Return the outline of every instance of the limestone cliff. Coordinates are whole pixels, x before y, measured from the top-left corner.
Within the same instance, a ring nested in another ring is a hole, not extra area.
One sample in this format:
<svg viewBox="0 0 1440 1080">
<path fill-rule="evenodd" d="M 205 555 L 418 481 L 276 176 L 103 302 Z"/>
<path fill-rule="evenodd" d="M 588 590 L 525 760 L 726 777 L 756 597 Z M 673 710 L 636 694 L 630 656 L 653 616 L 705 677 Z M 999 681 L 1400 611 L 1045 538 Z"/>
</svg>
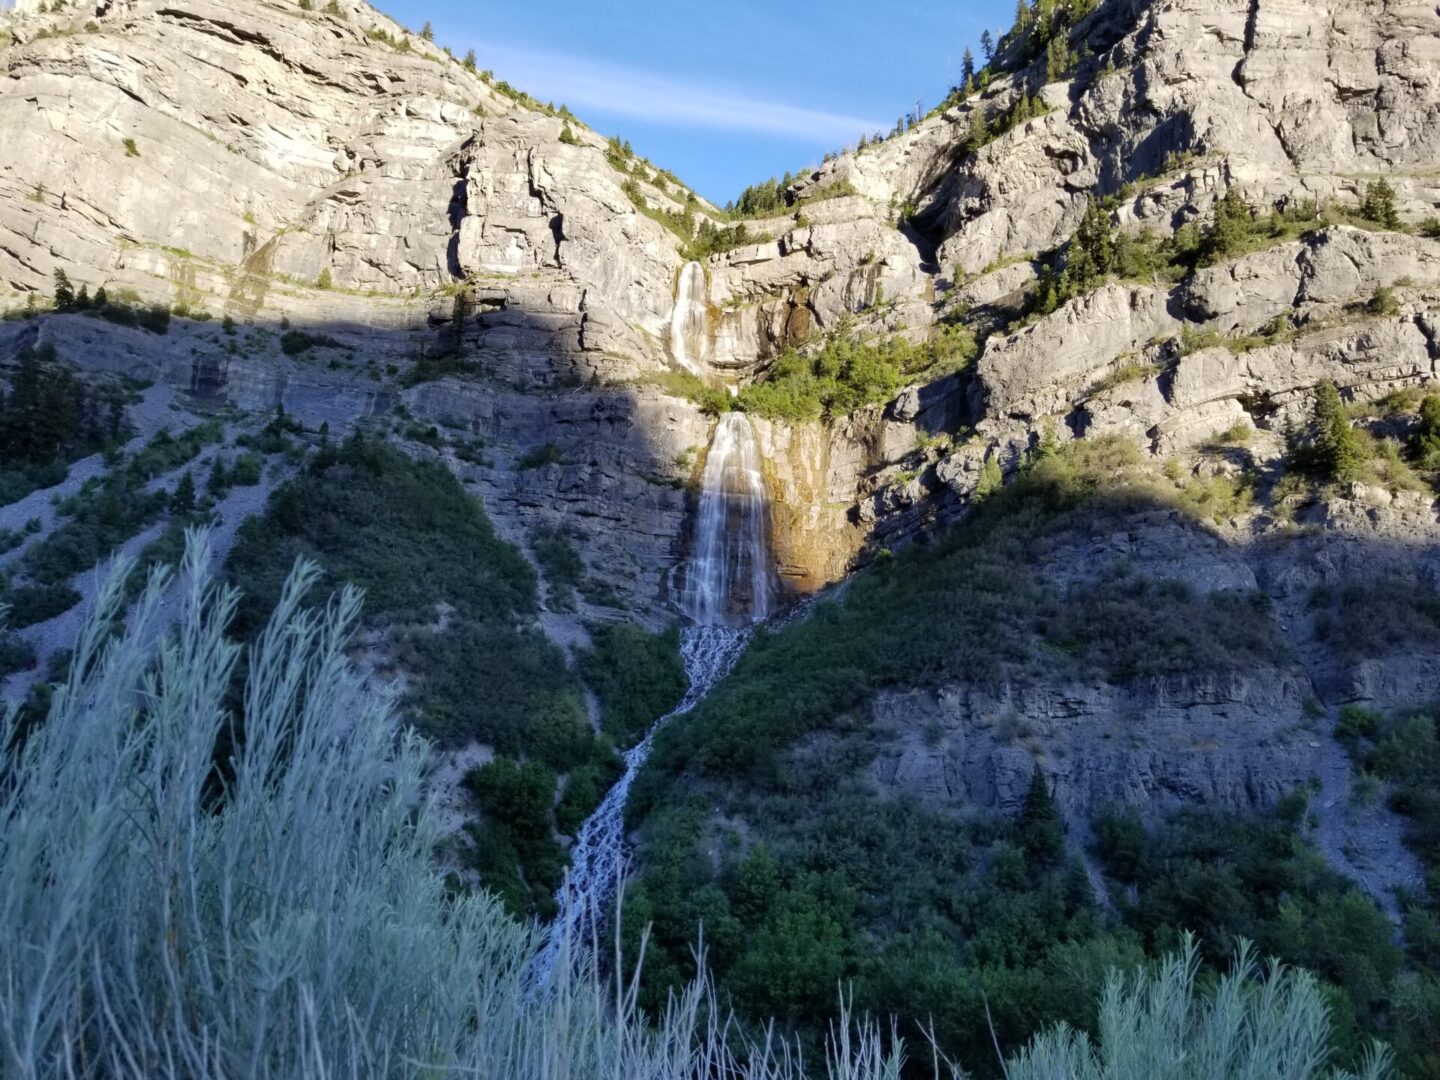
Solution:
<svg viewBox="0 0 1440 1080">
<path fill-rule="evenodd" d="M 1440 210 L 1440 18 L 1433 6 L 1392 0 L 1106 0 L 1067 31 L 1062 69 L 1005 43 L 983 86 L 908 127 L 803 175 L 773 218 L 746 222 L 748 242 L 704 259 L 700 350 L 715 380 L 762 381 L 775 354 L 841 328 L 924 340 L 943 324 L 965 324 L 982 340 L 974 365 L 879 404 L 808 425 L 757 420 L 773 507 L 780 573 L 799 592 L 834 583 L 878 553 L 962 516 L 988 475 L 1013 473 L 1037 441 L 1118 433 L 1184 478 L 1278 481 L 1288 427 L 1308 414 L 1316 385 L 1330 379 L 1356 410 L 1433 381 L 1440 356 L 1440 243 L 1424 223 Z M 169 383 L 196 405 L 285 410 L 311 426 L 367 424 L 447 461 L 517 541 L 542 524 L 574 526 L 587 568 L 615 589 L 622 612 L 659 625 L 673 616 L 672 575 L 685 556 L 694 479 L 714 421 L 658 384 L 677 367 L 668 339 L 686 253 L 665 215 L 720 216 L 672 177 L 617 153 L 580 122 L 459 61 L 355 0 L 311 11 L 277 0 L 100 0 L 89 6 L 5 15 L 0 47 L 0 275 L 0 358 L 45 340 L 76 364 Z M 1196 709 L 1207 724 L 1291 715 L 1308 685 L 1329 709 L 1347 701 L 1418 705 L 1439 687 L 1432 660 L 1399 652 L 1350 665 L 1319 658 L 1268 686 L 998 687 L 917 702 L 903 695 L 875 704 L 883 723 L 911 709 L 966 737 L 1003 699 L 1062 744 L 1065 715 L 1145 713 L 1165 739 L 1166 708 Z M 1253 583 L 1263 581 L 1282 612 L 1302 589 L 1370 580 L 1372 567 L 1344 537 L 1392 548 L 1398 573 L 1434 591 L 1430 552 L 1440 534 L 1432 491 L 1377 483 L 1225 508 L 1216 527 Z M 1066 247 L 1091 206 L 1104 205 L 1109 229 L 1151 248 L 1206 222 L 1228 191 L 1292 224 L 1313 199 L 1313 221 L 1183 274 L 1107 275 L 1047 311 L 1034 304 L 1043 278 L 1067 270 Z M 1315 763 L 1285 750 L 1265 782 L 1116 754 L 1092 760 L 1105 790 L 1248 792 L 1261 802 Z M 179 316 L 165 337 L 83 316 L 43 315 L 57 269 L 88 290 L 173 307 Z M 1014 784 L 977 780 L 971 750 L 909 758 L 902 742 L 877 768 L 880 780 L 1007 802 Z M 1372 182 L 1391 185 L 1397 221 L 1377 225 L 1354 214 Z M 1146 561 L 1184 565 L 1192 549 L 1157 540 Z M 1264 546 L 1299 531 L 1328 538 L 1274 554 Z M 1402 421 L 1380 409 L 1371 423 L 1380 437 Z M 1243 426 L 1244 447 L 1218 445 Z"/>
</svg>

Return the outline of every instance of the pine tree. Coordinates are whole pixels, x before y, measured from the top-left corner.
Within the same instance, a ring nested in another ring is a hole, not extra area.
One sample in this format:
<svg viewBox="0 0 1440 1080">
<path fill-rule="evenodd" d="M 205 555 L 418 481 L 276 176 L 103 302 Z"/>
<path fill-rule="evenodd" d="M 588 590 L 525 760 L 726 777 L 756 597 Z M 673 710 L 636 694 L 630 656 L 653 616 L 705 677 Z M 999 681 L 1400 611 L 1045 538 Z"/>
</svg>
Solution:
<svg viewBox="0 0 1440 1080">
<path fill-rule="evenodd" d="M 424 22 L 421 32 L 422 39 L 431 43 L 434 39 L 433 29 L 431 24 L 428 20 Z"/>
<path fill-rule="evenodd" d="M 1401 221 L 1396 206 L 1396 193 L 1394 188 L 1383 178 L 1368 184 L 1361 206 L 1361 214 L 1365 219 L 1380 225 L 1385 229 L 1398 230 L 1401 226 Z"/>
<path fill-rule="evenodd" d="M 1083 288 L 1116 270 L 1116 247 L 1114 229 L 1110 214 L 1098 200 L 1091 200 L 1069 249 L 1069 268 L 1073 284 Z"/>
<path fill-rule="evenodd" d="M 970 111 L 968 145 L 972 152 L 978 151 L 988 140 L 989 132 L 985 117 L 984 106 L 977 102 Z"/>
<path fill-rule="evenodd" d="M 962 84 L 967 86 L 973 81 L 975 74 L 975 67 L 973 55 L 968 46 L 964 51 L 962 61 Z"/>
<path fill-rule="evenodd" d="M 1017 0 L 1017 7 L 1014 25 L 1015 31 L 1023 31 L 1029 27 L 1031 20 L 1031 11 L 1029 6 L 1025 0 Z"/>
<path fill-rule="evenodd" d="M 196 504 L 196 487 L 191 473 L 187 470 L 182 475 L 169 499 L 169 507 L 172 514 L 179 517 L 186 516 L 194 512 Z"/>
<path fill-rule="evenodd" d="M 473 48 L 467 52 L 462 65 L 469 71 L 474 72 L 477 70 L 477 64 L 476 55 Z"/>
<path fill-rule="evenodd" d="M 1212 222 L 1206 231 L 1201 244 L 1201 262 L 1206 265 L 1212 265 L 1224 257 L 1238 253 L 1252 234 L 1254 223 L 1254 212 L 1237 187 L 1231 187 L 1215 207 Z"/>
<path fill-rule="evenodd" d="M 1048 82 L 1052 83 L 1062 81 L 1068 73 L 1071 65 L 1071 58 L 1066 37 L 1062 34 L 1058 34 L 1050 40 L 1047 49 L 1046 77 Z"/>
<path fill-rule="evenodd" d="M 1019 839 L 1030 858 L 1042 863 L 1052 862 L 1062 853 L 1064 846 L 1064 832 L 1062 823 L 1042 771 L 1037 764 L 1034 768 L 1023 806 L 1018 827 Z"/>
<path fill-rule="evenodd" d="M 1312 470 L 1322 480 L 1344 482 L 1355 480 L 1361 474 L 1364 463 L 1364 453 L 1335 385 L 1331 380 L 1324 380 L 1317 386 L 1313 417 L 1314 436 Z"/>
<path fill-rule="evenodd" d="M 994 59 L 995 51 L 995 46 L 993 36 L 988 29 L 982 33 L 980 41 L 982 52 L 987 65 Z"/>
<path fill-rule="evenodd" d="M 76 302 L 76 295 L 67 273 L 62 269 L 56 269 L 54 273 L 55 288 L 54 297 L 56 311 L 67 312 L 74 310 Z"/>
</svg>

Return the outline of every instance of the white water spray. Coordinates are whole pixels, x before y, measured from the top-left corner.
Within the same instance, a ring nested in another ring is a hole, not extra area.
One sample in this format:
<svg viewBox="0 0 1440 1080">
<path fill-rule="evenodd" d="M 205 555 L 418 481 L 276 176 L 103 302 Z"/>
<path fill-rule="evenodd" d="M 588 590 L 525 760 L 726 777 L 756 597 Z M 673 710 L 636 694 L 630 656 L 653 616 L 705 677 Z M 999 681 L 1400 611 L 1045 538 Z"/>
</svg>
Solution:
<svg viewBox="0 0 1440 1080">
<path fill-rule="evenodd" d="M 742 625 L 767 618 L 771 613 L 775 591 L 768 544 L 769 504 L 761 471 L 761 456 L 754 430 L 746 414 L 731 411 L 720 420 L 709 451 L 703 475 L 692 557 L 686 569 L 682 605 L 689 618 L 701 625 Z"/>
<path fill-rule="evenodd" d="M 695 625 L 684 631 L 681 652 L 690 687 L 679 705 L 650 728 L 643 741 L 624 754 L 624 774 L 580 829 L 570 852 L 572 866 L 556 898 L 559 911 L 533 973 L 535 993 L 544 992 L 551 983 L 555 967 L 570 950 L 583 950 L 603 919 L 625 865 L 624 810 L 633 781 L 650 754 L 654 736 L 669 721 L 692 710 L 733 667 L 749 638 L 751 624 L 769 617 L 774 605 L 775 587 L 768 542 L 769 507 L 760 466 L 761 455 L 754 429 L 743 412 L 726 413 L 717 427 L 703 472 L 693 552 L 686 569 L 681 605 Z M 683 269 L 670 333 L 675 361 L 696 374 L 702 374 L 706 334 L 704 269 L 692 262 Z"/>
<path fill-rule="evenodd" d="M 677 293 L 670 326 L 670 345 L 673 358 L 679 365 L 697 376 L 704 377 L 708 337 L 707 316 L 707 284 L 704 269 L 698 262 L 689 262 L 681 271 L 677 287 Z"/>
<path fill-rule="evenodd" d="M 730 672 L 748 640 L 750 630 L 717 626 L 695 626 L 683 631 L 681 655 L 689 681 L 688 691 L 677 707 L 654 723 L 641 742 L 624 754 L 624 774 L 580 829 L 570 853 L 572 865 L 556 898 L 559 909 L 543 951 L 535 963 L 534 978 L 537 991 L 548 987 L 557 962 L 568 951 L 585 949 L 591 933 L 601 922 L 625 864 L 624 833 L 624 809 L 632 783 L 651 752 L 654 736 L 669 720 L 692 710 L 718 681 Z"/>
</svg>

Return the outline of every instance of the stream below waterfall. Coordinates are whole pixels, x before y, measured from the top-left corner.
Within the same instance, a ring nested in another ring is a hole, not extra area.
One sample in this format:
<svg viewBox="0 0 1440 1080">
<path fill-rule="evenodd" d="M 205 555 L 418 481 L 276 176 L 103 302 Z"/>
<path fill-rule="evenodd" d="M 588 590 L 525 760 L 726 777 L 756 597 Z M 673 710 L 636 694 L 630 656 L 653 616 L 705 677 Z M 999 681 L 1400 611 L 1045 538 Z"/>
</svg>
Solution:
<svg viewBox="0 0 1440 1080">
<path fill-rule="evenodd" d="M 580 828 L 570 852 L 571 866 L 556 899 L 560 909 L 538 962 L 534 980 L 539 987 L 547 986 L 556 963 L 567 949 L 584 949 L 605 915 L 625 865 L 624 810 L 633 781 L 651 752 L 654 735 L 670 720 L 691 711 L 734 666 L 749 639 L 750 629 L 719 626 L 693 626 L 683 631 L 681 654 L 690 685 L 680 704 L 653 724 L 643 740 L 624 754 L 624 774 Z"/>
</svg>

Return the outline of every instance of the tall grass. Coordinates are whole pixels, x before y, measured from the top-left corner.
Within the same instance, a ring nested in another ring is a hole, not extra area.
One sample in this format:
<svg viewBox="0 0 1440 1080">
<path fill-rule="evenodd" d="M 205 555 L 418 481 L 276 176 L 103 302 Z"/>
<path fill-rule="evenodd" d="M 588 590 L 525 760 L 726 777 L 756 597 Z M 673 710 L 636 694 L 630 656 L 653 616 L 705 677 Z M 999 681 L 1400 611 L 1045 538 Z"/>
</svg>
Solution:
<svg viewBox="0 0 1440 1080">
<path fill-rule="evenodd" d="M 1006 1068 L 1007 1080 L 1117 1080 L 1131 1077 L 1149 1080 L 1194 1080 L 1223 1077 L 1250 1080 L 1328 1076 L 1335 1080 L 1356 1074 L 1326 1071 L 1330 1023 L 1324 996 L 1314 975 L 1271 962 L 1262 974 L 1249 944 L 1241 943 L 1233 965 L 1209 993 L 1198 993 L 1199 950 L 1188 935 L 1181 953 L 1167 958 L 1155 971 L 1135 973 L 1130 979 L 1112 972 L 1102 995 L 1097 1040 L 1061 1025 L 1035 1038 Z M 1376 1046 L 1367 1056 L 1359 1076 L 1363 1080 L 1385 1077 L 1390 1071 L 1390 1055 Z"/>
<path fill-rule="evenodd" d="M 671 1077 L 800 1078 L 807 1073 L 796 1052 L 762 1030 L 758 1044 L 740 1033 L 703 976 L 651 1018 L 639 1014 L 633 978 L 602 976 L 591 949 L 573 949 L 548 994 L 534 994 L 529 974 L 544 932 L 511 919 L 488 894 L 452 895 L 432 858 L 437 822 L 423 794 L 429 747 L 411 732 L 396 734 L 390 695 L 367 688 L 346 657 L 361 599 L 349 588 L 318 609 L 305 606 L 317 569 L 299 563 L 251 654 L 239 720 L 225 706 L 239 650 L 226 636 L 237 594 L 209 582 L 204 536 L 190 536 L 173 627 L 168 624 L 166 571 L 155 571 L 131 612 L 122 612 L 128 563 L 118 562 L 100 593 L 46 721 L 22 738 L 12 708 L 0 724 L 0 1073 L 7 1077 Z M 1307 1079 L 1321 1072 L 1327 1028 L 1324 1001 L 1308 976 L 1276 971 L 1256 985 L 1245 968 L 1203 1006 L 1194 1001 L 1193 956 L 1130 982 L 1111 980 L 1097 1051 L 1073 1032 L 1054 1031 L 1011 1062 L 1011 1077 L 1220 1075 L 1193 1071 L 1139 1071 L 1125 1063 L 1176 1062 L 1190 1044 L 1251 1046 L 1246 1055 L 1196 1060 L 1247 1062 L 1247 1076 Z M 872 1022 L 850 1023 L 841 1011 L 823 1067 L 826 1075 L 849 1078 L 899 1078 L 906 1047 Z M 217 771 L 215 747 L 230 747 Z"/>
</svg>

